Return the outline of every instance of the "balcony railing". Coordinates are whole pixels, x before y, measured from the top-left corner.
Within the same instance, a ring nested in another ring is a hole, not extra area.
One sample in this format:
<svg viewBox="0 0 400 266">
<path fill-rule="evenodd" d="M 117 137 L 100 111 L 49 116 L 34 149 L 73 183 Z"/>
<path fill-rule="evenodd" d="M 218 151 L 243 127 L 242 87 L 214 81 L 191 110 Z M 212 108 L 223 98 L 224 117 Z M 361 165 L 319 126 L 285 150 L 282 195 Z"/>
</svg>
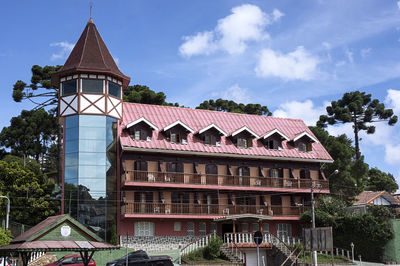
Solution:
<svg viewBox="0 0 400 266">
<path fill-rule="evenodd" d="M 251 187 L 275 187 L 277 188 L 310 189 L 310 179 L 280 178 L 247 176 L 227 175 L 213 175 L 190 173 L 166 172 L 155 172 L 131 170 L 133 171 L 125 171 L 122 177 L 122 182 L 138 182 L 161 183 L 193 184 L 202 185 L 238 186 Z M 325 190 L 329 189 L 329 184 L 327 180 L 313 180 L 313 185 L 316 190 Z"/>
<path fill-rule="evenodd" d="M 154 202 L 148 203 L 135 202 L 127 201 L 122 207 L 122 214 L 156 214 L 165 215 L 176 214 L 199 215 L 218 215 L 225 216 L 241 214 L 250 214 L 276 216 L 299 216 L 309 208 L 306 206 L 279 206 L 251 205 L 205 204 L 181 203 L 158 203 Z"/>
</svg>

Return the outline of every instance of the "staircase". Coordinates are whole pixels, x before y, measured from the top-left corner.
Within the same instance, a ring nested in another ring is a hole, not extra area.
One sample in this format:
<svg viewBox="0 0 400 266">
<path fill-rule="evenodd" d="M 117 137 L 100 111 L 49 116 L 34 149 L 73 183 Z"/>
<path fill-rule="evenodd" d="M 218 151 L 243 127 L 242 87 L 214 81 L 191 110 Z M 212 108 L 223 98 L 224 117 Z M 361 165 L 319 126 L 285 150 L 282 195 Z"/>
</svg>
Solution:
<svg viewBox="0 0 400 266">
<path fill-rule="evenodd" d="M 238 249 L 233 249 L 229 247 L 227 243 L 225 243 L 221 246 L 220 250 L 223 255 L 228 258 L 228 259 L 232 264 L 230 265 L 243 265 L 243 254 L 241 254 L 241 251 L 236 250 Z M 242 259 L 241 257 L 242 255 Z"/>
<path fill-rule="evenodd" d="M 287 259 L 284 265 L 291 265 L 295 262 L 296 258 L 296 257 L 292 252 L 287 246 L 287 245 L 278 238 L 272 235 L 270 235 L 271 239 L 271 241 L 276 249 L 284 255 Z"/>
</svg>

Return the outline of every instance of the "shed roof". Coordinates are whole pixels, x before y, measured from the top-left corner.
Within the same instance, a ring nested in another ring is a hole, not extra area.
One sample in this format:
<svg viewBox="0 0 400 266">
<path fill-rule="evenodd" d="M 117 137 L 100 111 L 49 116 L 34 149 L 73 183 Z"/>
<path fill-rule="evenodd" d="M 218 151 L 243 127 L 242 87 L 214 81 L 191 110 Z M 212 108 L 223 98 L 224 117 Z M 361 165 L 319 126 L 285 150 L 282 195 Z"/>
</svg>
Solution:
<svg viewBox="0 0 400 266">
<path fill-rule="evenodd" d="M 379 199 L 377 198 L 382 197 L 393 205 L 395 205 L 400 204 L 400 203 L 396 198 L 385 191 L 364 191 L 357 196 L 356 197 L 356 202 L 352 205 L 354 206 L 367 205 L 373 205 L 374 200 Z"/>
</svg>

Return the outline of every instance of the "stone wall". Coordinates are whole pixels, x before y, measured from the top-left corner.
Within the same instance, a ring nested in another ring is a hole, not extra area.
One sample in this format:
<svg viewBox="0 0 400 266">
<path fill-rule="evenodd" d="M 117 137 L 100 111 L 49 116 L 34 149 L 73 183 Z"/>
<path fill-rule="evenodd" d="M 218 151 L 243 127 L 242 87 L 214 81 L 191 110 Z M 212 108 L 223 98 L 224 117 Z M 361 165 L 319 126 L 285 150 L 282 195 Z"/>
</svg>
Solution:
<svg viewBox="0 0 400 266">
<path fill-rule="evenodd" d="M 182 248 L 200 238 L 205 236 L 128 236 L 128 240 L 126 242 L 127 236 L 120 236 L 120 245 L 125 247 L 128 242 L 128 247 L 137 250 L 153 251 L 164 250 L 170 250 Z"/>
</svg>

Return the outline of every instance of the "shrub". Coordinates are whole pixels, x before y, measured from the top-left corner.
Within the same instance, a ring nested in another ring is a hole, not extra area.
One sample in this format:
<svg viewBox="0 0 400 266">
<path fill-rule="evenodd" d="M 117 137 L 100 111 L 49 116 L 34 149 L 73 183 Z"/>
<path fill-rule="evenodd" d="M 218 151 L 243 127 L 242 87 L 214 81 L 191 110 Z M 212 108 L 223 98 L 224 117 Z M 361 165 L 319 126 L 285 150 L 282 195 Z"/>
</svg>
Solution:
<svg viewBox="0 0 400 266">
<path fill-rule="evenodd" d="M 212 260 L 220 257 L 221 254 L 220 249 L 222 245 L 223 241 L 219 238 L 215 237 L 213 237 L 210 239 L 210 243 L 204 248 L 203 253 L 204 258 L 209 259 L 207 260 Z"/>
</svg>

